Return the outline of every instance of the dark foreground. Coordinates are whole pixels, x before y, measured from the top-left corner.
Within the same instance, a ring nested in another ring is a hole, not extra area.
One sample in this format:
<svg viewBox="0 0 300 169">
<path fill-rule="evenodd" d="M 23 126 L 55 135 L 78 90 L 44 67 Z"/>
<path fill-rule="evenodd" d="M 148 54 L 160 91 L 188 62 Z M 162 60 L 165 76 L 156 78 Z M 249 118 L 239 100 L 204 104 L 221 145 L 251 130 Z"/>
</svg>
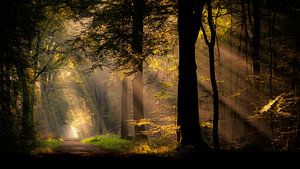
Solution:
<svg viewBox="0 0 300 169">
<path fill-rule="evenodd" d="M 178 168 L 178 167 L 186 169 L 189 168 L 198 168 L 202 166 L 210 167 L 219 166 L 223 168 L 230 167 L 237 167 L 246 168 L 251 167 L 260 168 L 264 166 L 268 168 L 273 167 L 281 167 L 285 168 L 289 166 L 296 166 L 298 169 L 300 162 L 300 152 L 271 152 L 224 152 L 204 152 L 200 153 L 178 156 L 169 156 L 147 155 L 139 155 L 113 154 L 105 153 L 100 155 L 84 156 L 81 154 L 66 154 L 62 153 L 50 154 L 44 154 L 36 156 L 25 154 L 1 154 L 1 167 L 6 163 L 12 168 L 14 166 L 28 167 L 47 168 L 49 167 L 54 168 L 59 168 L 63 167 L 70 168 L 87 168 L 97 166 L 96 168 L 103 168 L 103 166 L 130 168 L 158 168 L 165 167 L 169 168 L 174 167 Z"/>
</svg>

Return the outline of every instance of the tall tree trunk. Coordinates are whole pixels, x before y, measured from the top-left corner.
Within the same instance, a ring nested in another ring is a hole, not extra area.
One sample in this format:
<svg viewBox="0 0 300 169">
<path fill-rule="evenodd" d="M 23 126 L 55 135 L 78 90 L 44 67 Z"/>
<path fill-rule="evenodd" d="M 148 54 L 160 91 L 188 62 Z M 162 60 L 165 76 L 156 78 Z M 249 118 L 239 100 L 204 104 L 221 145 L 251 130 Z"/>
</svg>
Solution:
<svg viewBox="0 0 300 169">
<path fill-rule="evenodd" d="M 190 145 L 196 148 L 208 148 L 202 137 L 199 118 L 198 99 L 197 78 L 195 56 L 195 45 L 198 35 L 200 28 L 199 24 L 202 14 L 204 3 L 201 1 L 202 4 L 195 4 L 191 1 L 179 0 L 178 3 L 178 22 L 179 44 L 179 71 L 178 94 L 178 117 L 177 122 L 179 127 L 181 138 L 180 143 L 182 146 L 186 146 Z"/>
<path fill-rule="evenodd" d="M 248 58 L 248 40 L 249 34 L 248 36 L 247 20 L 247 13 L 245 4 L 244 0 L 242 0 L 241 3 L 241 15 L 242 13 L 241 20 L 241 36 L 240 34 L 241 40 L 240 38 L 241 43 L 239 43 L 243 46 L 241 46 L 241 50 L 239 51 L 244 52 L 246 61 Z"/>
<path fill-rule="evenodd" d="M 0 115 L 0 151 L 8 151 L 12 149 L 16 146 L 16 124 L 14 123 L 14 119 L 11 108 L 11 100 L 12 102 L 11 93 L 11 77 L 10 79 L 11 73 L 11 65 L 6 61 L 8 60 L 4 59 L 4 63 L 0 63 Z"/>
<path fill-rule="evenodd" d="M 296 105 L 297 118 L 296 135 L 296 145 L 299 149 L 300 147 L 300 102 L 300 66 L 299 68 L 300 60 L 299 54 L 300 38 L 300 32 L 298 31 L 296 31 L 296 39 L 295 56 L 295 60 L 294 64 L 298 66 L 296 66 L 295 77 L 295 87 Z M 296 25 L 300 26 L 299 25 L 299 21 L 300 17 L 299 16 L 300 12 L 296 10 L 295 11 L 296 21 Z"/>
<path fill-rule="evenodd" d="M 241 21 L 240 29 L 239 38 L 239 45 L 238 49 L 239 53 L 242 53 L 243 45 L 244 44 L 243 40 L 245 35 L 243 31 L 244 31 L 244 26 L 246 26 L 246 22 L 245 9 L 244 3 L 245 2 L 241 1 L 241 19 L 240 17 Z M 232 18 L 232 13 L 231 16 Z M 232 26 L 231 24 L 230 26 Z"/>
<path fill-rule="evenodd" d="M 21 135 L 23 147 L 25 151 L 29 150 L 35 141 L 34 123 L 33 119 L 34 103 L 33 97 L 34 99 L 34 87 L 35 86 L 30 83 L 30 79 L 31 79 L 26 69 L 27 68 L 20 67 L 18 71 L 19 71 L 19 75 L 18 75 L 20 79 L 22 87 L 22 126 Z"/>
<path fill-rule="evenodd" d="M 47 114 L 49 114 L 49 105 L 47 97 L 49 93 L 47 93 L 47 75 L 44 71 L 40 76 L 40 94 L 41 112 L 38 114 L 40 115 L 40 119 L 43 121 L 41 129 L 43 133 L 48 133 L 50 128 L 50 127 L 47 120 Z"/>
<path fill-rule="evenodd" d="M 218 128 L 219 116 L 219 97 L 217 84 L 215 74 L 214 54 L 214 45 L 210 45 L 209 49 L 209 53 L 210 71 L 211 83 L 213 91 L 213 103 L 214 107 L 213 130 L 213 138 L 215 147 L 218 151 L 220 149 L 219 140 Z"/>
<path fill-rule="evenodd" d="M 128 126 L 127 122 L 128 118 L 128 99 L 127 101 L 128 93 L 128 86 L 127 77 L 124 77 L 122 81 L 122 88 L 121 105 L 121 138 L 123 139 L 127 139 L 128 135 Z"/>
<path fill-rule="evenodd" d="M 143 97 L 143 26 L 144 16 L 145 4 L 145 0 L 133 0 L 133 25 L 132 30 L 133 28 L 132 37 L 132 47 L 134 51 L 134 55 L 135 59 L 134 61 L 135 71 L 133 82 L 133 110 L 134 120 L 139 123 L 141 119 L 144 119 Z M 135 140 L 142 140 L 147 139 L 147 137 L 143 132 L 146 130 L 145 125 L 135 125 L 134 130 L 135 128 Z"/>
<path fill-rule="evenodd" d="M 219 140 L 218 130 L 219 114 L 219 97 L 218 90 L 215 73 L 215 59 L 214 50 L 216 38 L 216 32 L 213 20 L 212 11 L 211 1 L 207 0 L 207 2 L 208 18 L 207 16 L 210 33 L 210 40 L 209 40 L 204 27 L 202 23 L 201 24 L 202 31 L 203 33 L 204 39 L 209 49 L 209 62 L 211 83 L 213 92 L 213 104 L 214 108 L 213 123 L 213 137 L 215 148 L 215 149 L 219 150 L 220 149 Z"/>
<path fill-rule="evenodd" d="M 269 5 L 268 14 L 268 32 L 269 50 L 270 61 L 269 64 L 269 81 L 270 95 L 270 99 L 273 99 L 273 53 L 272 40 L 272 36 L 275 24 L 275 14 L 273 13 L 273 9 L 271 3 L 272 3 L 271 0 L 268 0 L 268 7 Z M 273 111 L 271 111 L 270 116 L 270 125 L 272 137 L 272 147 L 274 151 L 275 149 L 275 143 L 274 126 L 274 115 Z"/>
<path fill-rule="evenodd" d="M 272 100 L 273 98 L 273 67 L 274 51 L 272 41 L 274 39 L 272 39 L 275 27 L 276 21 L 275 16 L 276 18 L 275 11 L 273 11 L 273 8 L 271 4 L 272 3 L 271 0 L 269 0 L 268 3 L 269 8 L 268 12 L 269 28 L 268 32 L 269 50 L 270 59 L 269 68 L 269 78 L 270 96 Z"/>
<path fill-rule="evenodd" d="M 144 119 L 143 98 L 143 72 L 142 65 L 140 65 L 138 71 L 134 74 L 133 85 L 133 113 L 134 119 L 137 123 L 141 122 L 142 119 Z M 147 135 L 144 134 L 146 133 L 142 133 L 146 130 L 146 128 L 144 124 L 138 124 L 134 126 L 135 132 L 135 139 L 136 141 L 143 140 L 147 139 Z"/>
<path fill-rule="evenodd" d="M 260 50 L 260 0 L 253 0 L 253 14 L 254 18 L 253 23 L 253 40 L 252 38 L 253 53 L 252 57 L 253 61 L 253 70 L 255 77 L 254 77 L 257 81 L 257 79 L 260 75 L 260 71 L 261 57 L 259 52 Z M 257 82 L 256 80 L 255 82 Z"/>
</svg>

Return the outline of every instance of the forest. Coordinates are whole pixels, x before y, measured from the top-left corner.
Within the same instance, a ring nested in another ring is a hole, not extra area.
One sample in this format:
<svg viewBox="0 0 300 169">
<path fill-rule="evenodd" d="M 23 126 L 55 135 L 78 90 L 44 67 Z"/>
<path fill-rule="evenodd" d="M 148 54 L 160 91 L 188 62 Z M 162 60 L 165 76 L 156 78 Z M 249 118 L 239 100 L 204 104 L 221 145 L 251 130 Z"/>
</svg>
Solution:
<svg viewBox="0 0 300 169">
<path fill-rule="evenodd" d="M 300 6 L 298 0 L 108 0 L 5 0 L 1 2 L 0 91 L 0 156 L 20 154 L 34 158 L 74 158 L 78 159 L 91 158 L 98 160 L 105 158 L 168 159 L 178 159 L 190 156 L 205 159 L 214 158 L 214 154 L 234 154 L 268 153 L 277 154 L 294 153 L 300 155 L 300 110 L 299 99 L 300 91 L 299 80 L 300 76 L 299 35 Z"/>
</svg>

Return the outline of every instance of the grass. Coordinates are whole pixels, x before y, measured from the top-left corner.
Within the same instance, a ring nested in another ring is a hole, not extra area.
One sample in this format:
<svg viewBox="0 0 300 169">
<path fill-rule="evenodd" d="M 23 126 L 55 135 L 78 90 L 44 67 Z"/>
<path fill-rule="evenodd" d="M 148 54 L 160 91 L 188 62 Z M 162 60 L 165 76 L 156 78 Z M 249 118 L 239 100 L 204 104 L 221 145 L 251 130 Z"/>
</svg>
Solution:
<svg viewBox="0 0 300 169">
<path fill-rule="evenodd" d="M 99 135 L 82 140 L 82 143 L 88 144 L 92 144 L 100 147 L 105 150 L 113 152 L 124 152 L 128 151 L 134 147 L 134 143 L 130 141 L 122 139 L 117 135 L 108 133 L 109 134 Z"/>
<path fill-rule="evenodd" d="M 88 144 L 92 144 L 100 147 L 105 150 L 117 153 L 141 154 L 156 154 L 158 155 L 167 154 L 171 152 L 175 149 L 177 145 L 173 143 L 168 142 L 170 143 L 167 144 L 161 140 L 154 140 L 152 139 L 147 141 L 139 142 L 135 142 L 127 140 L 121 139 L 119 135 L 108 133 L 103 135 L 99 135 L 82 140 L 82 143 Z"/>
<path fill-rule="evenodd" d="M 45 153 L 49 154 L 54 153 L 56 148 L 63 144 L 63 141 L 59 140 L 60 139 L 46 138 L 48 139 L 43 139 L 38 141 L 37 143 L 37 147 L 32 151 L 32 154 L 41 154 Z"/>
</svg>

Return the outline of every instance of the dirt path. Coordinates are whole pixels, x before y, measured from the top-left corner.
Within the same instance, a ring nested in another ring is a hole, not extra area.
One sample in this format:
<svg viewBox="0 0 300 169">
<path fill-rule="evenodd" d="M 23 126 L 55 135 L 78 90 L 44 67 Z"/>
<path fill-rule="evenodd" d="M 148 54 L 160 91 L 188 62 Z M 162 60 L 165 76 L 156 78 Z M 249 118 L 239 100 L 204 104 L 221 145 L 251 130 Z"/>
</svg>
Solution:
<svg viewBox="0 0 300 169">
<path fill-rule="evenodd" d="M 64 144 L 57 149 L 56 152 L 56 153 L 61 154 L 71 154 L 85 156 L 103 155 L 107 154 L 109 153 L 105 151 L 98 147 L 94 145 L 86 144 L 81 143 L 79 140 L 64 140 Z"/>
</svg>

